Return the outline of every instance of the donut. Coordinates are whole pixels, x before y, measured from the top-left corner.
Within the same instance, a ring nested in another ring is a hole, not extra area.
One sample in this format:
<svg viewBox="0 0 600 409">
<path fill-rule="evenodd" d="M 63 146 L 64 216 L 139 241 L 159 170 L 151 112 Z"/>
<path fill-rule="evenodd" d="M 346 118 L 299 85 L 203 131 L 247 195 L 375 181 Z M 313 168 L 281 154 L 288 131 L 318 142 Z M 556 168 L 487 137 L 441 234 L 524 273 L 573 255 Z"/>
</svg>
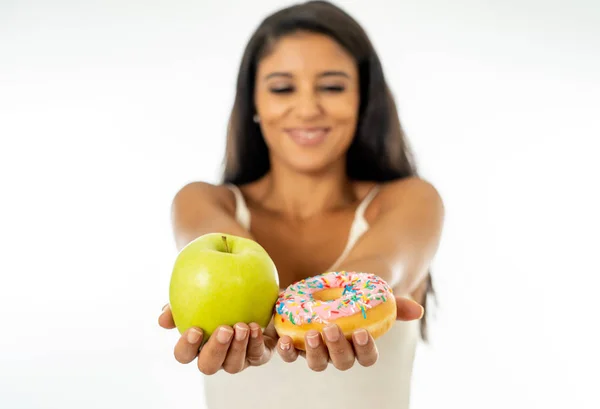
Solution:
<svg viewBox="0 0 600 409">
<path fill-rule="evenodd" d="M 369 273 L 340 271 L 341 272 L 328 272 L 296 282 L 289 286 L 279 295 L 275 305 L 274 327 L 280 337 L 286 335 L 291 336 L 295 349 L 306 350 L 304 336 L 307 331 L 316 330 L 322 333 L 323 328 L 331 323 L 337 324 L 347 339 L 351 340 L 352 333 L 358 329 L 365 329 L 376 339 L 388 331 L 395 322 L 397 313 L 395 300 L 392 290 L 388 284 L 378 276 Z"/>
</svg>

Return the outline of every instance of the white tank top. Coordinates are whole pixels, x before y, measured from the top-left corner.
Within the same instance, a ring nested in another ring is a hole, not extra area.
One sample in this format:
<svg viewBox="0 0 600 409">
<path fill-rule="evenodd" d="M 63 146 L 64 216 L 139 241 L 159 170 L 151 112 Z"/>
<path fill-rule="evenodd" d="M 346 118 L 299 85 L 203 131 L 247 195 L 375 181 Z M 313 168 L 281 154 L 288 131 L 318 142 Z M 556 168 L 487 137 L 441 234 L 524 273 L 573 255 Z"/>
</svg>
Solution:
<svg viewBox="0 0 600 409">
<path fill-rule="evenodd" d="M 391 329 L 376 341 L 379 352 L 379 358 L 376 364 L 370 367 L 363 367 L 356 362 L 350 370 L 340 371 L 331 365 L 324 372 L 315 372 L 309 369 L 304 358 L 300 357 L 293 363 L 284 363 L 275 351 L 269 363 L 259 367 L 250 367 L 238 374 L 229 374 L 224 371 L 220 371 L 213 375 L 203 376 L 205 401 L 208 409 L 243 408 L 284 409 L 334 409 L 338 408 L 355 409 L 373 408 L 384 409 L 408 409 L 409 405 L 411 378 L 415 351 L 419 336 L 419 325 L 417 320 L 408 322 L 397 321 Z M 379 190 L 379 186 L 375 186 L 363 200 L 357 208 L 345 249 L 328 271 L 334 271 L 347 256 L 359 238 L 368 230 L 369 226 L 364 216 L 366 209 Z M 245 229 L 250 230 L 250 214 L 240 189 L 233 185 L 227 185 L 236 197 L 236 219 Z"/>
</svg>

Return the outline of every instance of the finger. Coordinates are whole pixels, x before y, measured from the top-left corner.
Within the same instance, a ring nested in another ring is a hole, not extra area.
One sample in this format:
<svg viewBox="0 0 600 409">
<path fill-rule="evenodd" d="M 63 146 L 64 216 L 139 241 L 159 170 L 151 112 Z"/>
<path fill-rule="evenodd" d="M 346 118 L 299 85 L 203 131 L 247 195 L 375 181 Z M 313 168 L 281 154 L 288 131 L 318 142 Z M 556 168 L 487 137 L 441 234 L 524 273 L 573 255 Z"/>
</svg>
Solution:
<svg viewBox="0 0 600 409">
<path fill-rule="evenodd" d="M 169 304 L 168 304 L 163 307 L 163 309 L 158 319 L 158 322 L 160 326 L 166 329 L 171 329 L 175 328 L 175 324 L 173 318 Z"/>
<path fill-rule="evenodd" d="M 201 343 L 202 343 L 203 334 L 201 330 L 197 328 L 190 328 L 182 334 L 175 346 L 174 351 L 174 355 L 177 361 L 183 364 L 187 364 L 193 361 L 197 357 Z"/>
<path fill-rule="evenodd" d="M 378 351 L 373 338 L 365 329 L 359 329 L 352 334 L 353 343 L 356 359 L 361 366 L 368 367 L 374 365 L 378 359 Z"/>
<path fill-rule="evenodd" d="M 305 336 L 306 350 L 306 358 L 309 368 L 317 372 L 323 371 L 327 368 L 329 360 L 328 352 L 319 332 L 312 330 L 307 332 Z"/>
<path fill-rule="evenodd" d="M 246 351 L 248 344 L 250 330 L 247 324 L 243 323 L 239 323 L 234 326 L 234 334 L 223 364 L 223 369 L 227 372 L 233 374 L 242 371 L 246 365 Z"/>
<path fill-rule="evenodd" d="M 278 336 L 274 326 L 273 320 L 271 320 L 271 321 L 267 326 L 262 334 L 263 335 L 264 343 L 265 347 L 270 351 L 271 351 L 276 347 Z M 260 325 L 259 327 L 257 323 L 257 327 L 260 328 Z"/>
<path fill-rule="evenodd" d="M 249 325 L 250 331 L 250 338 L 246 354 L 246 360 L 249 365 L 256 366 L 264 364 L 270 356 L 270 350 L 267 350 L 265 343 L 265 337 L 262 331 L 260 326 L 256 323 L 252 323 Z"/>
<path fill-rule="evenodd" d="M 338 369 L 344 371 L 349 369 L 353 366 L 355 359 L 354 351 L 352 345 L 345 337 L 338 326 L 334 324 L 324 327 L 324 336 L 329 356 L 334 366 Z"/>
<path fill-rule="evenodd" d="M 204 375 L 211 375 L 217 372 L 222 366 L 225 360 L 234 332 L 232 328 L 228 326 L 221 326 L 213 333 L 203 347 L 198 357 L 198 368 Z"/>
<path fill-rule="evenodd" d="M 292 363 L 296 361 L 299 355 L 298 350 L 294 347 L 292 338 L 286 335 L 282 337 L 278 340 L 277 351 L 280 356 L 284 362 Z"/>
<path fill-rule="evenodd" d="M 422 318 L 424 314 L 424 309 L 419 303 L 409 298 L 396 296 L 395 298 L 397 310 L 397 320 L 404 321 L 408 321 L 417 320 Z"/>
</svg>

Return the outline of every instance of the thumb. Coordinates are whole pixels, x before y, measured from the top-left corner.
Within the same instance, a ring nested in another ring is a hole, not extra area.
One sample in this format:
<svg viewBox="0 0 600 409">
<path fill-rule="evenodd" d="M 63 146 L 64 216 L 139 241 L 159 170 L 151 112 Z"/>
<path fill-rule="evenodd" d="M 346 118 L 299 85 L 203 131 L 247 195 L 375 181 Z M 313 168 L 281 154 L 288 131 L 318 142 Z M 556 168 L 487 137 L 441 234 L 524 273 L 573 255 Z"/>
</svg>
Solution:
<svg viewBox="0 0 600 409">
<path fill-rule="evenodd" d="M 397 320 L 402 321 L 407 321 L 418 320 L 422 318 L 424 314 L 424 308 L 420 304 L 415 301 L 411 299 L 406 297 L 397 296 L 395 297 L 397 312 Z"/>
<path fill-rule="evenodd" d="M 168 304 L 164 306 L 162 311 L 158 319 L 158 322 L 160 326 L 166 329 L 173 329 L 176 327 L 169 304 Z"/>
</svg>

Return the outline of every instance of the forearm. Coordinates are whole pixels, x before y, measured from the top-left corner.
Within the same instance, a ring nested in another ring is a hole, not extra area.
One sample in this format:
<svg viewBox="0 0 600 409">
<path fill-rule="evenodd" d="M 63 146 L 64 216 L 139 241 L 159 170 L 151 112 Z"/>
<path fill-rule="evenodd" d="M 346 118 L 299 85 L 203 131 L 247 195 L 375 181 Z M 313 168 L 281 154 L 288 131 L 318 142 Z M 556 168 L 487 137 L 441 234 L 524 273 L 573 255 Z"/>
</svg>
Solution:
<svg viewBox="0 0 600 409">
<path fill-rule="evenodd" d="M 361 270 L 382 276 L 397 294 L 413 294 L 420 288 L 426 279 L 428 270 L 440 243 L 444 212 L 444 207 L 438 192 L 429 184 L 417 180 L 399 192 L 382 197 L 385 201 L 374 221 L 341 267 L 348 270 Z"/>
<path fill-rule="evenodd" d="M 393 265 L 382 258 L 371 257 L 362 259 L 350 260 L 339 267 L 338 270 L 343 271 L 354 271 L 371 273 L 377 275 L 387 282 L 397 295 L 406 295 L 411 294 L 419 288 L 427 276 L 427 267 L 420 263 L 414 261 L 410 263 L 407 260 L 403 266 L 399 263 Z"/>
</svg>

